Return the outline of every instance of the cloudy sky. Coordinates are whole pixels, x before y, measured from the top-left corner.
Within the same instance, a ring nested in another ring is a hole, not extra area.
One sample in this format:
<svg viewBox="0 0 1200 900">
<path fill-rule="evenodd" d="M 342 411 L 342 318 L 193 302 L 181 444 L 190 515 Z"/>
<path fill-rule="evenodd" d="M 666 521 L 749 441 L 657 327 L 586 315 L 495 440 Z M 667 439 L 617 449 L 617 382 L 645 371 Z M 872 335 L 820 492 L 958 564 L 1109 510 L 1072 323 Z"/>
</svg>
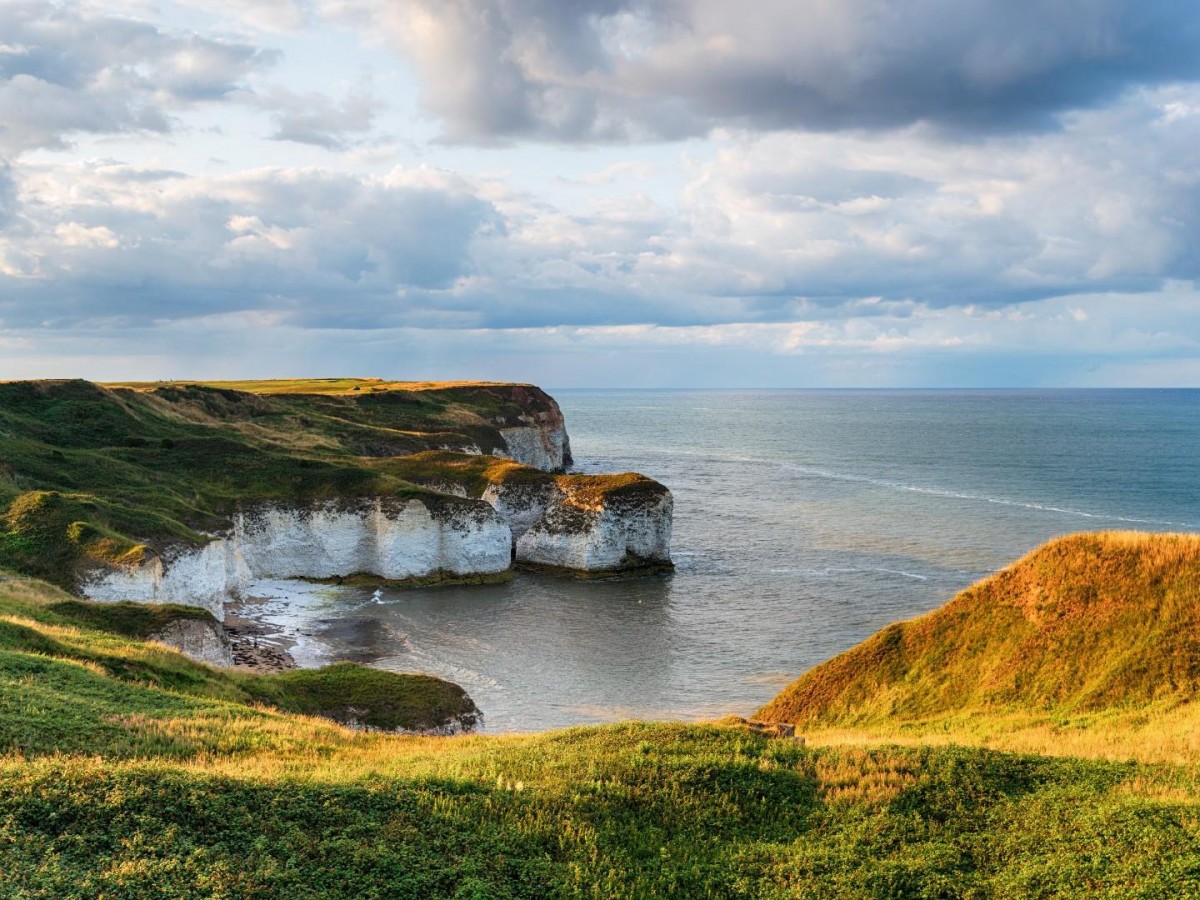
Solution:
<svg viewBox="0 0 1200 900">
<path fill-rule="evenodd" d="M 1089 386 L 1200 385 L 1200 14 L 1190 0 L 615 0 L 0 0 L 0 377 L 170 378 L 329 375 L 505 378 L 561 387 Z"/>
</svg>

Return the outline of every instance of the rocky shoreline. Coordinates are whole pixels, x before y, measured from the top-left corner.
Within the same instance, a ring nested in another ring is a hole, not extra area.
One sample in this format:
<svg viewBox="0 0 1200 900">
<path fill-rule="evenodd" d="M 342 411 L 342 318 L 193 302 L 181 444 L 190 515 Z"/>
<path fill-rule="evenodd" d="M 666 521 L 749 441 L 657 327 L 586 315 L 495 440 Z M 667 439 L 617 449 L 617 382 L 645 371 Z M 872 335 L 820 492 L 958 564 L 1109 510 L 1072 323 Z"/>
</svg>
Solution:
<svg viewBox="0 0 1200 900">
<path fill-rule="evenodd" d="M 234 667 L 252 671 L 259 674 L 269 674 L 299 668 L 289 651 L 295 642 L 280 631 L 267 628 L 261 621 L 240 615 L 236 604 L 227 607 L 223 627 L 232 645 Z"/>
</svg>

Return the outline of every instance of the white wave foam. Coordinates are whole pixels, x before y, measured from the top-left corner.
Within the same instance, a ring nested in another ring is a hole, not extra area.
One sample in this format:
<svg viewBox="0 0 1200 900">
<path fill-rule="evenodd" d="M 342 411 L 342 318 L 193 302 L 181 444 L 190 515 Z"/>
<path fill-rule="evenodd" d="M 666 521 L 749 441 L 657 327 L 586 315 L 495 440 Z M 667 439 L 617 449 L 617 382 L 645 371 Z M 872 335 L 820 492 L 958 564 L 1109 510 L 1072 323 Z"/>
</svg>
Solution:
<svg viewBox="0 0 1200 900">
<path fill-rule="evenodd" d="M 1089 511 L 1068 507 L 929 486 L 832 471 L 778 460 L 744 456 L 727 456 L 695 451 L 679 451 L 684 455 L 695 456 L 717 462 L 739 462 L 779 467 L 809 477 L 843 482 L 864 484 L 893 490 L 952 499 L 1014 507 L 1104 521 L 1178 528 L 1189 530 L 1200 528 L 1196 523 L 1127 516 Z"/>
</svg>

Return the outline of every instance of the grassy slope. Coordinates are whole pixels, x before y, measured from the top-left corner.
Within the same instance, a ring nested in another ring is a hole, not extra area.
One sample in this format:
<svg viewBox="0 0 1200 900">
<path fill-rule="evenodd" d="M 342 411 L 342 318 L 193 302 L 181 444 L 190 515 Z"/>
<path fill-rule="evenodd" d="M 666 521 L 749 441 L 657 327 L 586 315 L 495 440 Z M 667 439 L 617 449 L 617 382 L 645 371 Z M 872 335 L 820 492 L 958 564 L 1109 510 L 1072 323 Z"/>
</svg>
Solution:
<svg viewBox="0 0 1200 900">
<path fill-rule="evenodd" d="M 725 727 L 637 724 L 504 738 L 404 738 L 350 732 L 322 720 L 290 716 L 244 704 L 244 684 L 220 677 L 162 649 L 57 623 L 28 596 L 63 602 L 54 590 L 23 582 L 5 589 L 0 675 L 0 735 L 15 754 L 0 762 L 0 893 L 33 896 L 460 896 L 896 896 L 1009 895 L 1060 890 L 1078 895 L 1200 891 L 1200 787 L 1190 772 L 1137 765 L 1034 758 L 959 749 L 810 749 Z"/>
<path fill-rule="evenodd" d="M 111 390 L 80 381 L 0 383 L 0 564 L 70 588 L 80 565 L 136 563 L 152 544 L 202 541 L 197 531 L 220 528 L 238 501 L 382 495 L 431 497 L 431 493 L 375 466 L 376 458 L 420 451 L 432 446 L 475 444 L 487 452 L 500 446 L 499 426 L 520 424 L 522 417 L 558 415 L 552 401 L 534 387 L 519 385 L 402 385 L 366 382 L 367 390 L 307 382 L 259 385 L 260 393 L 194 385 L 157 384 L 142 390 Z"/>
<path fill-rule="evenodd" d="M 269 679 L 242 678 L 204 668 L 160 647 L 95 630 L 76 613 L 79 603 L 45 584 L 20 579 L 0 582 L 0 742 L 10 755 L 0 759 L 0 895 L 60 897 L 272 896 L 305 897 L 697 897 L 1200 896 L 1200 781 L 1196 767 L 1016 755 L 979 749 L 810 747 L 723 727 L 637 723 L 506 738 L 410 738 L 348 731 L 328 721 L 281 713 L 249 704 Z M 274 683 L 312 710 L 322 699 L 283 679 Z"/>
<path fill-rule="evenodd" d="M 342 720 L 352 718 L 378 728 L 431 728 L 476 710 L 460 687 L 425 676 L 398 675 L 343 663 L 324 669 L 264 676 L 209 668 L 160 645 L 141 641 L 171 619 L 209 616 L 205 612 L 184 607 L 150 607 L 133 604 L 92 604 L 80 601 L 41 581 L 0 575 L 0 752 L 91 752 L 120 757 L 152 752 L 188 756 L 190 745 L 163 737 L 161 720 L 178 714 L 249 722 L 271 717 L 255 704 Z"/>
<path fill-rule="evenodd" d="M 819 739 L 965 741 L 1019 749 L 1170 760 L 1200 759 L 1200 712 L 1194 702 L 1200 689 L 1200 536 L 1103 533 L 1070 536 L 1047 544 L 997 574 L 965 590 L 945 606 L 921 618 L 890 626 L 861 644 L 804 674 L 757 714 L 765 720 L 793 722 Z"/>
</svg>

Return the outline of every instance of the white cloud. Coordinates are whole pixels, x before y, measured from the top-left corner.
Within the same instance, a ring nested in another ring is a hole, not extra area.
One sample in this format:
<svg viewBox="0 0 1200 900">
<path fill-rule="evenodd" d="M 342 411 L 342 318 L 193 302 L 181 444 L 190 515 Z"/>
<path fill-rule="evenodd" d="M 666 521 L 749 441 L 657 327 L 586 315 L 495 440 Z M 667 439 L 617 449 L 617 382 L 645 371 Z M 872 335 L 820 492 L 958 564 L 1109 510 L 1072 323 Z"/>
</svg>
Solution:
<svg viewBox="0 0 1200 900">
<path fill-rule="evenodd" d="M 1024 20 L 988 0 L 955 9 L 916 0 L 809 5 L 800 29 L 793 4 L 769 1 L 757 16 L 708 0 L 661 2 L 516 0 L 255 2 L 76 4 L 0 0 L 0 149 L 13 157 L 0 170 L 0 340 L 29 359 L 83 359 L 162 367 L 215 352 L 232 368 L 238 347 L 265 367 L 303 358 L 385 360 L 398 351 L 449 366 L 462 377 L 524 377 L 522 353 L 549 372 L 575 358 L 591 374 L 642 367 L 649 382 L 750 369 L 765 379 L 824 378 L 865 366 L 876 384 L 976 376 L 987 365 L 1059 355 L 1092 372 L 1185 372 L 1197 354 L 1194 281 L 1200 272 L 1200 87 L 1161 80 L 1189 75 L 1192 57 L 1171 56 L 1191 37 L 1163 35 L 1169 2 L 1135 15 L 1119 0 L 1055 0 Z M 364 38 L 397 40 L 423 80 L 426 104 L 451 135 L 475 141 L 614 141 L 705 133 L 689 145 L 595 149 L 452 146 L 420 142 L 417 111 L 403 107 L 405 75 L 353 57 L 344 70 L 367 74 L 357 83 L 296 71 L 322 50 L 330 23 L 352 23 Z M 266 29 L 292 58 L 287 66 L 254 35 Z M 76 141 L 88 149 L 71 157 L 51 151 Z M 920 67 L 946 75 L 945 95 Z M 1162 52 L 1154 64 L 1137 55 L 1151 46 Z M 275 356 L 249 345 L 279 342 Z"/>
<path fill-rule="evenodd" d="M 4 50 L 0 54 L 0 151 L 11 156 L 38 147 L 64 147 L 78 134 L 165 134 L 173 129 L 172 114 L 199 104 L 222 101 L 239 91 L 248 77 L 270 66 L 277 56 L 271 51 L 250 44 L 164 30 L 148 21 L 107 14 L 84 5 L 65 5 L 39 0 L 13 0 L 0 4 L 0 35 L 4 35 Z"/>
</svg>

